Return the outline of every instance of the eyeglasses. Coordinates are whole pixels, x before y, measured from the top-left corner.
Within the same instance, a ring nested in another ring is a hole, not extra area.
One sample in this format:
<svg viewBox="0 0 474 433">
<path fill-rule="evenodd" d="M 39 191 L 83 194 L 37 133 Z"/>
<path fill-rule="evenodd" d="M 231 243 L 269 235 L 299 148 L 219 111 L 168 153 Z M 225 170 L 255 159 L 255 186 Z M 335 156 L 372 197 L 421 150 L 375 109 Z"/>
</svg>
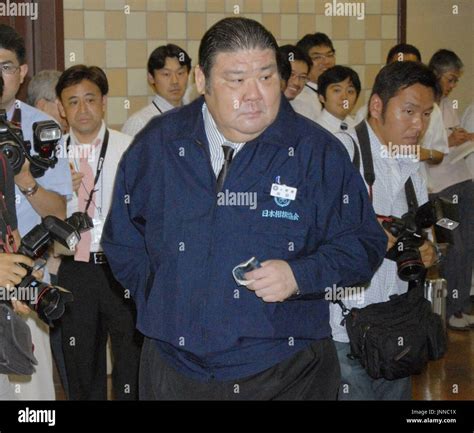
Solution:
<svg viewBox="0 0 474 433">
<path fill-rule="evenodd" d="M 299 81 L 303 81 L 305 83 L 307 82 L 309 78 L 308 76 L 303 74 L 299 75 L 298 75 L 293 72 L 292 71 L 290 78 L 293 79 L 297 79 Z"/>
<path fill-rule="evenodd" d="M 16 66 L 12 64 L 2 64 L 0 67 L 2 74 L 12 75 L 16 73 L 16 71 L 20 69 L 20 66 Z"/>
<path fill-rule="evenodd" d="M 318 53 L 311 56 L 312 61 L 316 61 L 317 62 L 322 61 L 326 58 L 328 59 L 332 59 L 335 57 L 335 53 L 336 52 L 332 51 L 326 54 Z"/>
</svg>

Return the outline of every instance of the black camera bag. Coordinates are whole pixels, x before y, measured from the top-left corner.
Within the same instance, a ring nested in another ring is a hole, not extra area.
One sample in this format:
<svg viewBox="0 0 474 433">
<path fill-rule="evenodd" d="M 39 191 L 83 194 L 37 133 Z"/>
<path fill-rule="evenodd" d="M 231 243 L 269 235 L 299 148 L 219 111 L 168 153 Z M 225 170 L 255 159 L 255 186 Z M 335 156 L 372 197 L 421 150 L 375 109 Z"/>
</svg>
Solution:
<svg viewBox="0 0 474 433">
<path fill-rule="evenodd" d="M 392 296 L 388 302 L 371 304 L 364 308 L 352 308 L 345 317 L 345 325 L 349 337 L 351 350 L 350 357 L 358 360 L 372 378 L 376 379 L 381 378 L 392 380 L 401 378 L 420 373 L 428 361 L 440 359 L 446 351 L 446 339 L 441 317 L 432 311 L 430 302 L 423 297 L 419 288 L 415 288 L 405 294 Z"/>
<path fill-rule="evenodd" d="M 34 365 L 37 365 L 37 361 L 33 354 L 33 348 L 31 332 L 26 322 L 7 304 L 2 302 L 0 305 L 0 374 L 7 374 L 30 375 L 35 371 Z"/>
</svg>

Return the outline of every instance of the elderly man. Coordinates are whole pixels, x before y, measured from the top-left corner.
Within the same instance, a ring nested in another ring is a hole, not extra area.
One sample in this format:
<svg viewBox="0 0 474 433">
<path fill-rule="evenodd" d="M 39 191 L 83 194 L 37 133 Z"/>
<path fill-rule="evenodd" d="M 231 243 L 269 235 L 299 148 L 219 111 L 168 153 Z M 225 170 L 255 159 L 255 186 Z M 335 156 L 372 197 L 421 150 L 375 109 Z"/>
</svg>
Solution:
<svg viewBox="0 0 474 433">
<path fill-rule="evenodd" d="M 114 200 L 104 230 L 103 245 L 116 278 L 129 290 L 137 303 L 139 328 L 146 337 L 140 365 L 140 399 L 335 399 L 340 377 L 335 348 L 330 336 L 328 304 L 324 297 L 326 287 L 370 279 L 383 256 L 387 240 L 374 215 L 364 186 L 341 144 L 333 136 L 293 111 L 281 93 L 277 43 L 272 35 L 256 21 L 243 18 L 225 18 L 209 29 L 201 42 L 196 77 L 197 89 L 205 96 L 180 109 L 150 121 L 126 153 L 118 170 Z M 240 274 L 232 269 L 254 257 L 253 266 L 242 266 Z"/>
</svg>

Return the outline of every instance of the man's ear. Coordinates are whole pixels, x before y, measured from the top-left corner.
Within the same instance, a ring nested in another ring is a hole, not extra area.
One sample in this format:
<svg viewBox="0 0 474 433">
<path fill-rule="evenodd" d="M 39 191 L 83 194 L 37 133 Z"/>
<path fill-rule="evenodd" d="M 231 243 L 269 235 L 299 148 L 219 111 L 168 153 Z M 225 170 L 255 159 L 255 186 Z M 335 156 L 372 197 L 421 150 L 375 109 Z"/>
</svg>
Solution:
<svg viewBox="0 0 474 433">
<path fill-rule="evenodd" d="M 370 99 L 368 109 L 369 109 L 370 117 L 382 121 L 383 115 L 382 117 L 383 109 L 383 103 L 381 99 L 378 94 L 374 94 Z"/>
<path fill-rule="evenodd" d="M 147 75 L 148 82 L 152 87 L 155 83 L 155 80 L 153 75 L 148 72 Z"/>
<path fill-rule="evenodd" d="M 22 84 L 23 83 L 28 72 L 28 65 L 26 64 L 24 64 L 20 66 L 20 84 Z"/>
<path fill-rule="evenodd" d="M 107 102 L 108 100 L 107 95 L 103 95 L 102 98 L 102 103 L 103 113 L 105 114 L 107 107 Z"/>
<path fill-rule="evenodd" d="M 203 95 L 205 94 L 206 80 L 204 73 L 198 64 L 195 68 L 195 79 L 196 87 L 198 91 L 199 94 Z"/>
<path fill-rule="evenodd" d="M 41 111 L 45 111 L 44 109 L 47 103 L 47 101 L 43 98 L 41 98 L 36 102 L 35 107 Z"/>
<path fill-rule="evenodd" d="M 58 97 L 57 102 L 58 110 L 62 118 L 67 119 L 65 110 L 64 109 L 63 105 L 60 99 Z"/>
<path fill-rule="evenodd" d="M 326 103 L 325 98 L 323 95 L 319 94 L 318 93 L 318 98 L 321 103 L 324 104 Z"/>
</svg>

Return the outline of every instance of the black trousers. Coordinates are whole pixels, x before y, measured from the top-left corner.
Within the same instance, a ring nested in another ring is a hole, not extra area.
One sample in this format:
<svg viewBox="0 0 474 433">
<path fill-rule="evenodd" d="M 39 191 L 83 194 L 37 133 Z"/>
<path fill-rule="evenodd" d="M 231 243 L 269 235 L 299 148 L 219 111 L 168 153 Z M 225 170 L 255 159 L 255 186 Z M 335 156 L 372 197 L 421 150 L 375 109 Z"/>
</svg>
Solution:
<svg viewBox="0 0 474 433">
<path fill-rule="evenodd" d="M 74 293 L 74 301 L 66 306 L 66 310 L 60 321 L 62 337 L 62 344 L 69 389 L 69 399 L 74 400 L 107 400 L 106 347 L 108 334 L 111 339 L 113 366 L 112 376 L 114 396 L 116 400 L 136 400 L 138 396 L 138 373 L 140 352 L 143 338 L 135 329 L 136 313 L 134 302 L 127 296 L 127 292 L 114 278 L 108 265 L 97 265 L 90 263 L 76 262 L 71 258 L 64 258 L 58 272 L 58 284 Z"/>
<path fill-rule="evenodd" d="M 217 381 L 205 382 L 196 381 L 178 372 L 165 361 L 159 353 L 153 340 L 145 338 L 142 353 L 140 367 L 140 400 L 336 400 L 340 381 L 340 369 L 334 342 L 329 338 L 315 342 L 289 359 L 282 362 L 262 372 L 245 378 L 222 382 Z"/>
</svg>

